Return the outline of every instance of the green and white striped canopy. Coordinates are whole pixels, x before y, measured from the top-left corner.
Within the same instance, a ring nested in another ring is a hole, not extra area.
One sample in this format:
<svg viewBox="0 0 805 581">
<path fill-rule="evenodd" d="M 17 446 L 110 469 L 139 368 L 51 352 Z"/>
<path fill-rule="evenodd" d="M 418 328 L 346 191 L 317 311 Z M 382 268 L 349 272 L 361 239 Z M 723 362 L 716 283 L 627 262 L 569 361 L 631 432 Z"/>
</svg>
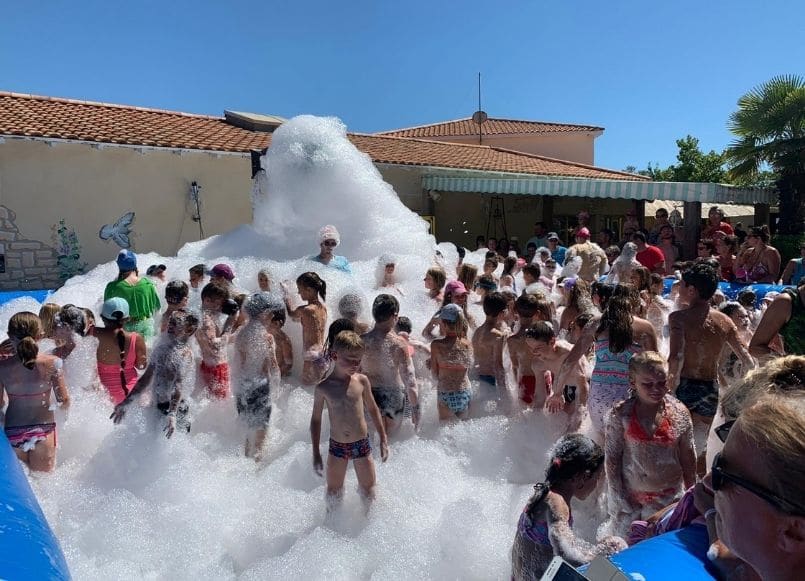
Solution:
<svg viewBox="0 0 805 581">
<path fill-rule="evenodd" d="M 665 200 L 691 202 L 750 204 L 758 203 L 777 204 L 776 190 L 764 188 L 743 188 L 713 183 L 633 181 L 590 179 L 553 179 L 536 176 L 498 177 L 443 175 L 426 174 L 422 179 L 424 189 L 445 192 L 468 192 L 488 194 L 501 194 L 624 199 L 635 200 Z"/>
</svg>

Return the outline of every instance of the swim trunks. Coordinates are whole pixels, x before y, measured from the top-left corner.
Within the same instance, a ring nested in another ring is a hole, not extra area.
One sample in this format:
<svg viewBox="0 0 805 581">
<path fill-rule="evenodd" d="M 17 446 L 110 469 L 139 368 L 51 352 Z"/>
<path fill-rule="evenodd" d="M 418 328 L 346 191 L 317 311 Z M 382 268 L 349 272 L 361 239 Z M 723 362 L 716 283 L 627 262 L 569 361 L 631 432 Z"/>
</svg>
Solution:
<svg viewBox="0 0 805 581">
<path fill-rule="evenodd" d="M 55 443 L 56 423 L 42 423 L 22 426 L 6 427 L 5 432 L 9 442 L 14 448 L 19 448 L 25 452 L 33 450 L 38 442 L 46 440 L 51 433 L 54 433 L 54 441 Z"/>
<path fill-rule="evenodd" d="M 519 387 L 519 397 L 522 402 L 529 405 L 533 404 L 536 391 L 536 377 L 531 375 L 527 375 L 520 378 Z"/>
<path fill-rule="evenodd" d="M 701 380 L 685 378 L 680 378 L 679 385 L 676 392 L 676 398 L 686 406 L 691 413 L 710 418 L 714 417 L 717 410 L 719 393 L 718 384 L 715 380 Z"/>
<path fill-rule="evenodd" d="M 479 374 L 478 378 L 479 380 L 488 384 L 494 387 L 496 386 L 496 379 L 494 375 L 480 374 Z"/>
<path fill-rule="evenodd" d="M 385 387 L 379 386 L 377 387 L 372 387 L 371 391 L 377 405 L 382 415 L 391 419 L 396 419 L 403 414 L 405 410 L 406 396 L 403 389 L 394 387 Z"/>
<path fill-rule="evenodd" d="M 189 407 L 185 400 L 181 400 L 176 409 L 176 429 L 190 433 L 191 423 L 189 420 Z M 162 414 L 166 416 L 169 414 L 170 402 L 157 402 L 157 408 Z"/>
<path fill-rule="evenodd" d="M 438 391 L 438 401 L 450 409 L 453 413 L 457 414 L 465 412 L 468 410 L 471 399 L 471 395 L 469 390 L 456 390 L 454 391 Z"/>
<path fill-rule="evenodd" d="M 329 454 L 335 457 L 348 460 L 352 460 L 369 456 L 371 453 L 371 445 L 368 437 L 361 440 L 349 443 L 341 443 L 330 438 L 329 449 Z"/>
<path fill-rule="evenodd" d="M 202 360 L 200 367 L 202 378 L 208 394 L 215 399 L 224 399 L 229 395 L 230 389 L 230 369 L 228 363 L 224 363 L 214 366 L 209 366 Z"/>
<path fill-rule="evenodd" d="M 245 422 L 250 429 L 267 429 L 272 411 L 269 380 L 265 379 L 256 385 L 237 394 L 235 401 L 237 413 Z"/>
</svg>

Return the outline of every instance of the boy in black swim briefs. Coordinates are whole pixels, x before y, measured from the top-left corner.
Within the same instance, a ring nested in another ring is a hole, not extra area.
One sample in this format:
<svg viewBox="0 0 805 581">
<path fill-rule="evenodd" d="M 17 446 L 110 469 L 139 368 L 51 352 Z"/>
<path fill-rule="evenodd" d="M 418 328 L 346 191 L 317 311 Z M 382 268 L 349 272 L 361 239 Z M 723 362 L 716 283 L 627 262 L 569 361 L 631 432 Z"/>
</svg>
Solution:
<svg viewBox="0 0 805 581">
<path fill-rule="evenodd" d="M 364 343 L 358 335 L 350 331 L 343 331 L 336 336 L 331 352 L 334 369 L 329 375 L 315 387 L 314 403 L 310 426 L 313 449 L 313 467 L 320 476 L 324 468 L 320 451 L 321 423 L 324 406 L 328 409 L 331 428 L 329 452 L 326 468 L 328 510 L 342 498 L 344 481 L 349 460 L 353 461 L 361 495 L 369 502 L 373 498 L 376 479 L 364 410 L 368 411 L 379 435 L 381 458 L 384 463 L 388 457 L 388 443 L 383 420 L 371 392 L 371 386 L 366 376 L 358 372 L 364 352 Z"/>
</svg>

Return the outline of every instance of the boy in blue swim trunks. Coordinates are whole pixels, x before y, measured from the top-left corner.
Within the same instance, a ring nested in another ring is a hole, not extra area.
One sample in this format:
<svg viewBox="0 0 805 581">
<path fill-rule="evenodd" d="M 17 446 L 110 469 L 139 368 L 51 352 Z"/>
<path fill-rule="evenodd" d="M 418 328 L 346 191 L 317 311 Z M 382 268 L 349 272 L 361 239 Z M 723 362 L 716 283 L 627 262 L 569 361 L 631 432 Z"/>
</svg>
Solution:
<svg viewBox="0 0 805 581">
<path fill-rule="evenodd" d="M 333 371 L 315 387 L 314 403 L 310 426 L 313 449 L 313 466 L 317 474 L 322 475 L 323 463 L 320 452 L 321 422 L 323 410 L 327 406 L 331 426 L 330 430 L 329 453 L 326 468 L 328 510 L 342 498 L 344 481 L 349 460 L 353 461 L 361 495 L 369 502 L 373 497 L 376 478 L 364 410 L 368 411 L 380 438 L 381 458 L 384 463 L 388 457 L 388 445 L 384 424 L 371 392 L 371 386 L 366 376 L 358 372 L 365 349 L 363 341 L 352 331 L 343 331 L 336 336 L 330 355 L 334 365 Z"/>
</svg>

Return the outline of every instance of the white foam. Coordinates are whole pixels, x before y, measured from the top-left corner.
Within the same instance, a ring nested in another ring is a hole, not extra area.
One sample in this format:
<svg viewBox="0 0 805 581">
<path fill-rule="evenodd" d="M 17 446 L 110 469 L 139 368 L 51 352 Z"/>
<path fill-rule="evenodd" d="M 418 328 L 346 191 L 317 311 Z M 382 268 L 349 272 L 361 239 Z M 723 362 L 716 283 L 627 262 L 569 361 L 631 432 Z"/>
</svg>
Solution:
<svg viewBox="0 0 805 581">
<path fill-rule="evenodd" d="M 102 393 L 72 389 L 74 403 L 67 422 L 60 427 L 58 465 L 55 474 L 32 477 L 34 489 L 64 550 L 74 579 L 415 579 L 428 578 L 501 579 L 509 577 L 509 552 L 519 512 L 545 469 L 545 452 L 559 434 L 555 419 L 534 411 L 511 419 L 491 415 L 450 426 L 439 426 L 433 387 L 424 381 L 422 430 L 415 437 L 408 426 L 392 444 L 390 461 L 378 465 L 377 500 L 365 518 L 350 468 L 344 504 L 331 520 L 325 521 L 324 481 L 313 473 L 308 429 L 313 398 L 306 389 L 285 384 L 276 392 L 265 462 L 260 466 L 243 456 L 243 437 L 232 402 L 192 402 L 193 430 L 166 440 L 150 410 L 132 409 L 117 427 L 108 418 L 112 408 Z M 377 292 L 378 259 L 384 252 L 396 256 L 402 315 L 412 318 L 416 335 L 437 307 L 426 295 L 422 280 L 436 249 L 423 221 L 405 208 L 368 159 L 350 144 L 339 120 L 301 117 L 282 125 L 276 132 L 266 161 L 269 175 L 255 194 L 255 224 L 183 248 L 175 258 L 140 254 L 140 265 L 166 263 L 168 277 L 187 278 L 187 268 L 197 263 L 228 262 L 236 271 L 235 285 L 249 292 L 257 289 L 257 271 L 268 266 L 277 281 L 294 279 L 305 270 L 315 270 L 327 281 L 330 321 L 337 316 L 337 300 L 348 288 L 362 288 L 370 304 Z M 92 307 L 97 314 L 105 284 L 117 274 L 112 262 L 68 282 L 50 300 Z M 337 253 L 349 257 L 355 273 L 351 277 L 303 258 L 319 251 L 316 233 L 323 224 L 335 224 L 342 234 Z M 574 509 L 577 526 L 590 537 L 601 517 L 594 502 Z M 454 277 L 455 249 L 440 245 L 449 276 Z M 299 357 L 302 345 L 298 323 L 285 324 Z M 1 322 L 23 303 L 0 309 Z M 326 453 L 328 427 L 325 414 L 322 449 Z M 484 253 L 474 253 L 468 259 L 479 264 Z"/>
</svg>

